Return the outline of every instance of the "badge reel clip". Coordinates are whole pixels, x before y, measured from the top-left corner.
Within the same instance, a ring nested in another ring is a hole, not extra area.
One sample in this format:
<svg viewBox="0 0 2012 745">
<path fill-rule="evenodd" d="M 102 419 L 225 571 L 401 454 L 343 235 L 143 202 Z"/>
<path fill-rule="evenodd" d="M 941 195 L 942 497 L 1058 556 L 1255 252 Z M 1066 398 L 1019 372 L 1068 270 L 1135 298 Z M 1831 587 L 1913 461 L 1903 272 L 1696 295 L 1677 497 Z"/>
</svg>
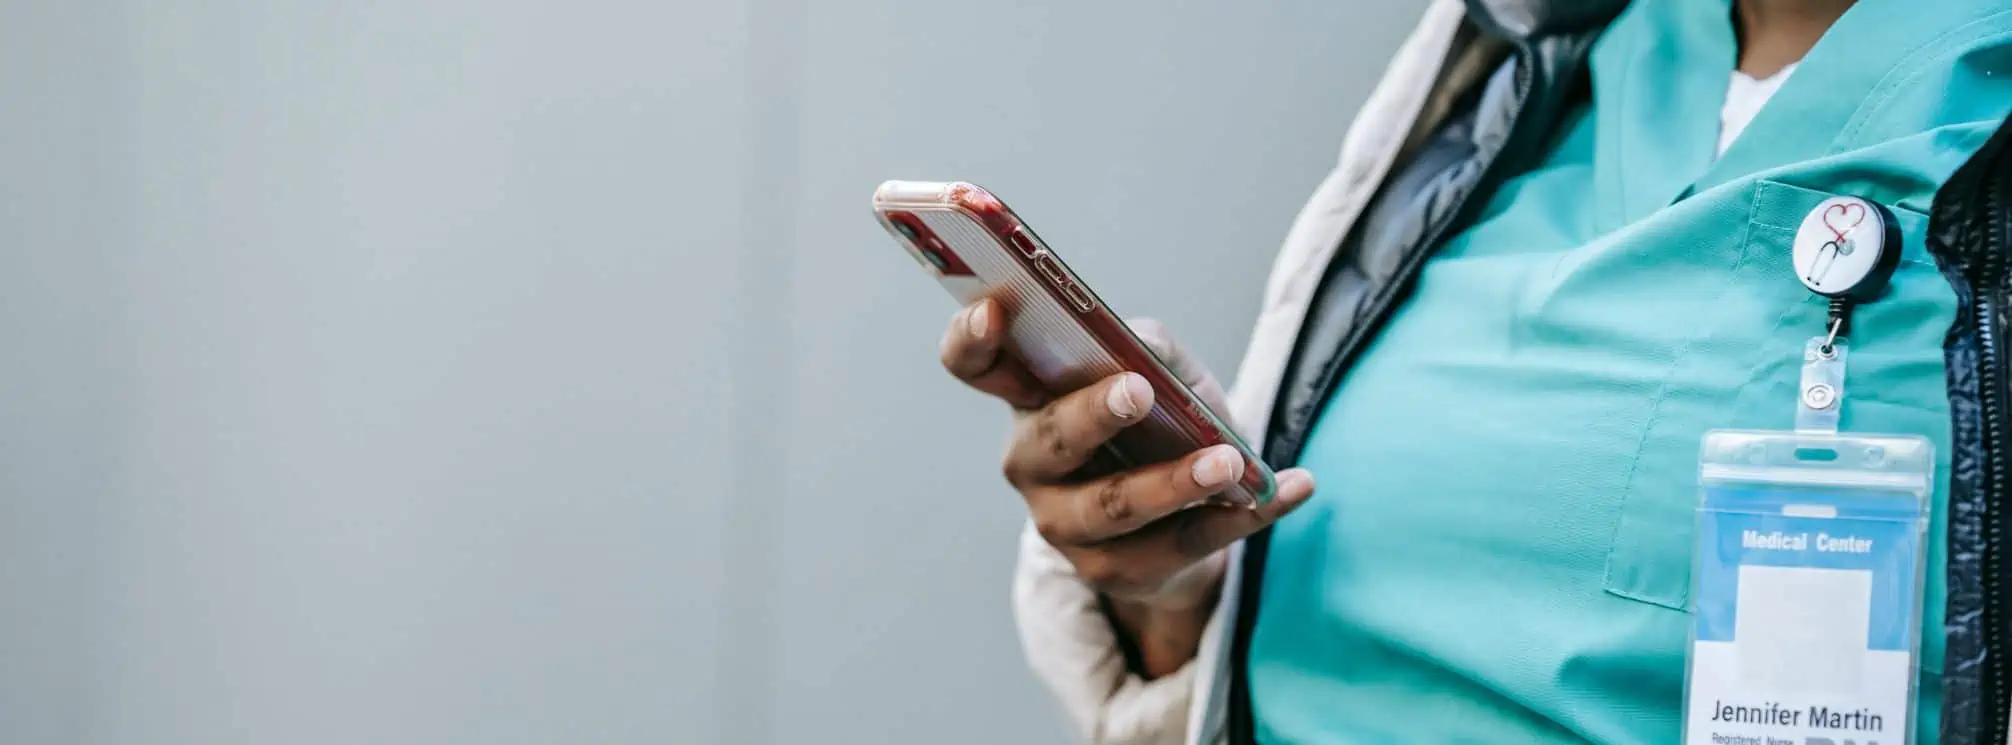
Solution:
<svg viewBox="0 0 2012 745">
<path fill-rule="evenodd" d="M 1702 441 L 1683 743 L 1691 744 L 1752 743 L 1899 745 L 1912 742 L 1927 527 L 1934 469 L 1932 443 L 1919 435 L 1840 434 L 1852 307 L 1880 296 L 1897 263 L 1901 245 L 1895 221 L 1882 205 L 1856 197 L 1834 197 L 1812 209 L 1796 234 L 1792 255 L 1797 276 L 1810 290 L 1829 300 L 1827 326 L 1805 343 L 1793 431 L 1713 430 Z"/>
</svg>

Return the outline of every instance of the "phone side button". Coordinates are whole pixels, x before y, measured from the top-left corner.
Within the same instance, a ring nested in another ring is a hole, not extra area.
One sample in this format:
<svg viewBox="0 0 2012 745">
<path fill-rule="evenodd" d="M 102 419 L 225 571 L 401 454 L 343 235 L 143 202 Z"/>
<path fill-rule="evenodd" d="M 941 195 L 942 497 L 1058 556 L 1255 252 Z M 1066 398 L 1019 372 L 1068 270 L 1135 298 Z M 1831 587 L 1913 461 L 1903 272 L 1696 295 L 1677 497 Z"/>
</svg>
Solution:
<svg viewBox="0 0 2012 745">
<path fill-rule="evenodd" d="M 1059 287 L 1079 312 L 1089 312 L 1095 308 L 1094 303 L 1087 292 L 1076 284 L 1068 282 L 1062 282 Z"/>
<path fill-rule="evenodd" d="M 1045 253 L 1034 256 L 1034 262 L 1039 270 L 1053 285 L 1060 287 L 1072 284 L 1067 274 L 1051 256 Z"/>
<path fill-rule="evenodd" d="M 1023 228 L 1016 228 L 1008 234 L 1008 242 L 1025 257 L 1032 258 L 1039 254 L 1040 250 Z"/>
</svg>

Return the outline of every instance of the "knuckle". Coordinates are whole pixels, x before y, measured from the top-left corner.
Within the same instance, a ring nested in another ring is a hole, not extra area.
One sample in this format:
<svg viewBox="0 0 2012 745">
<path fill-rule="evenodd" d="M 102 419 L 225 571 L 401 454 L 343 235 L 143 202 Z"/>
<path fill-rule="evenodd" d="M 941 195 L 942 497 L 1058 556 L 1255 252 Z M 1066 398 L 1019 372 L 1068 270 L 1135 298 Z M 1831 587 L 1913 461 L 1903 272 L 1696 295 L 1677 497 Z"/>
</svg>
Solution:
<svg viewBox="0 0 2012 745">
<path fill-rule="evenodd" d="M 1059 405 L 1049 405 L 1033 418 L 1034 440 L 1045 447 L 1050 455 L 1059 458 L 1067 458 L 1073 455 L 1073 449 L 1061 420 L 1063 407 Z"/>
<path fill-rule="evenodd" d="M 1133 513 L 1132 499 L 1128 493 L 1131 478 L 1127 476 L 1118 476 L 1106 480 L 1096 489 L 1094 497 L 1098 513 L 1106 520 L 1112 522 L 1121 522 L 1129 519 Z"/>
<path fill-rule="evenodd" d="M 1024 490 L 1026 483 L 1026 468 L 1014 454 L 1009 452 L 1008 456 L 1002 460 L 1000 470 L 1002 478 L 1017 490 Z"/>
<path fill-rule="evenodd" d="M 1031 516 L 1036 532 L 1052 545 L 1061 545 L 1065 543 L 1066 529 L 1062 521 L 1055 516 L 1046 512 L 1035 510 Z"/>
<path fill-rule="evenodd" d="M 1002 460 L 1002 472 L 1010 483 L 1023 488 L 1029 484 L 1034 470 L 1032 461 L 1040 446 L 1041 428 L 1039 420 L 1042 415 L 1038 412 L 1023 415 L 1016 413 L 1013 417 L 1005 453 Z"/>
</svg>

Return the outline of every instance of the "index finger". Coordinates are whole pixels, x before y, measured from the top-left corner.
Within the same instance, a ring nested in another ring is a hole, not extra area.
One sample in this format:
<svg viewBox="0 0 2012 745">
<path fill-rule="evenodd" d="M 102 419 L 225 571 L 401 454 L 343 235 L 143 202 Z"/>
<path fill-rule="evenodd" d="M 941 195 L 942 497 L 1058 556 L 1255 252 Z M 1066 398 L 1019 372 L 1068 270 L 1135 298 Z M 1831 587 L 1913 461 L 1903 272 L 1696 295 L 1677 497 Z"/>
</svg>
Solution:
<svg viewBox="0 0 2012 745">
<path fill-rule="evenodd" d="M 940 345 L 940 360 L 947 371 L 975 389 L 998 398 L 1019 409 L 1035 409 L 1048 402 L 1052 398 L 1023 364 L 1005 349 L 1007 319 L 1000 303 L 986 297 L 963 309 L 953 316 Z"/>
</svg>

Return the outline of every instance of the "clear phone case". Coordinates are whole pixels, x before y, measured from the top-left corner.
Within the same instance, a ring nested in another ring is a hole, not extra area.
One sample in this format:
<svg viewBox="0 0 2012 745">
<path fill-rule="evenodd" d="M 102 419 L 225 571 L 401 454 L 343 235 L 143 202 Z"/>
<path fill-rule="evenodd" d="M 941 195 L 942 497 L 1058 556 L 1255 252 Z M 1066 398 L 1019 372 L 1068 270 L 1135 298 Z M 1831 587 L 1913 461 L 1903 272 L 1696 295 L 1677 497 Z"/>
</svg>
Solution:
<svg viewBox="0 0 2012 745">
<path fill-rule="evenodd" d="M 1126 370 L 1145 376 L 1155 391 L 1155 404 L 1146 421 L 1122 431 L 1107 448 L 1123 463 L 1137 465 L 1173 460 L 1201 448 L 1226 442 L 1241 451 L 1246 462 L 1243 479 L 1216 499 L 1229 504 L 1253 506 L 1270 501 L 1275 489 L 1274 475 L 1245 443 L 1153 354 L 1145 344 L 1000 200 L 976 185 L 959 182 L 888 181 L 875 192 L 875 212 L 883 226 L 963 304 L 991 296 L 1010 312 L 1009 345 L 1036 377 L 1056 393 L 1068 392 Z"/>
</svg>

